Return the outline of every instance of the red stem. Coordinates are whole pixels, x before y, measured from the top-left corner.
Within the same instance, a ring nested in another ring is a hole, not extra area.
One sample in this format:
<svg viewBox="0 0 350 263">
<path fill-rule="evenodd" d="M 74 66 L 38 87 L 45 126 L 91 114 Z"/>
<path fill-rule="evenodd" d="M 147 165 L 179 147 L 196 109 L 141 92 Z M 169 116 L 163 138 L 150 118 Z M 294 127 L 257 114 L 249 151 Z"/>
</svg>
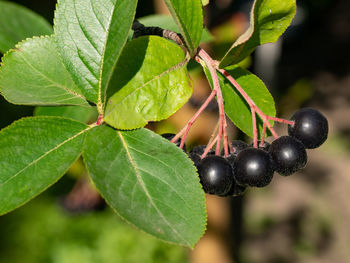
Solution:
<svg viewBox="0 0 350 263">
<path fill-rule="evenodd" d="M 270 116 L 266 116 L 268 120 L 272 120 L 278 122 L 286 124 L 293 126 L 294 126 L 294 123 L 296 122 L 280 118 Z"/>
<path fill-rule="evenodd" d="M 230 76 L 226 70 L 217 68 L 217 70 L 223 74 L 231 83 L 243 97 L 246 101 L 251 109 L 253 108 L 267 126 L 273 135 L 277 140 L 278 136 L 277 134 L 269 122 L 266 114 L 265 114 L 256 106 L 254 102 L 243 89 L 231 75 Z"/>
<path fill-rule="evenodd" d="M 263 123 L 263 128 L 261 140 L 260 146 L 263 147 L 265 138 L 266 130 L 266 122 Z"/>
<path fill-rule="evenodd" d="M 97 127 L 98 126 L 102 124 L 103 122 L 103 116 L 101 113 L 98 117 L 98 118 L 96 122 Z"/>
<path fill-rule="evenodd" d="M 258 144 L 257 126 L 256 123 L 256 113 L 254 108 L 251 108 L 252 119 L 253 127 L 253 147 L 256 148 L 257 148 Z"/>
<path fill-rule="evenodd" d="M 199 115 L 203 112 L 210 102 L 215 96 L 217 91 L 215 90 L 213 90 L 209 96 L 199 109 L 186 125 L 171 141 L 172 143 L 176 142 L 182 135 L 183 137 L 181 141 L 180 148 L 182 148 L 184 144 L 188 133 L 190 129 L 194 122 L 198 119 Z"/>
<path fill-rule="evenodd" d="M 207 146 L 205 149 L 205 150 L 201 156 L 201 159 L 205 158 L 209 151 L 211 150 L 214 145 L 218 140 L 218 136 L 219 138 L 218 134 Z"/>
<path fill-rule="evenodd" d="M 226 131 L 226 127 L 227 125 L 225 117 L 224 106 L 224 102 L 217 73 L 215 68 L 217 65 L 216 61 L 213 60 L 203 49 L 199 48 L 198 52 L 198 56 L 204 61 L 208 68 L 210 72 L 212 78 L 213 84 L 213 90 L 217 90 L 217 99 L 219 110 L 220 125 L 219 126 L 218 138 L 216 148 L 216 155 L 220 155 L 220 150 L 222 135 L 224 138 L 224 148 L 225 156 L 228 156 L 228 142 L 227 144 L 228 139 Z"/>
</svg>

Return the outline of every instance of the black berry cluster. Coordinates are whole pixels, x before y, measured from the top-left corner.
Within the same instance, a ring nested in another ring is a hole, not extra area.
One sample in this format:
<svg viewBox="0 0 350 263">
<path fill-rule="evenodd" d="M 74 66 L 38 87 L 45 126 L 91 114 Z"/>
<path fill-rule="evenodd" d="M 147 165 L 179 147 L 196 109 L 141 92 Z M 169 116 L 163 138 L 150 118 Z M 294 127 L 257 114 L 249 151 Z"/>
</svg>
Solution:
<svg viewBox="0 0 350 263">
<path fill-rule="evenodd" d="M 288 131 L 289 136 L 282 136 L 275 140 L 270 144 L 266 142 L 257 148 L 238 140 L 232 141 L 232 150 L 227 157 L 218 156 L 211 150 L 204 159 L 200 159 L 206 147 L 205 145 L 197 146 L 193 148 L 189 155 L 197 168 L 202 186 L 206 193 L 221 196 L 233 196 L 240 195 L 245 191 L 246 187 L 262 187 L 266 186 L 272 181 L 274 171 L 284 176 L 288 176 L 304 168 L 307 162 L 307 156 L 306 149 L 311 149 L 319 147 L 327 139 L 328 133 L 328 123 L 326 118 L 318 111 L 310 108 L 305 108 L 296 112 L 291 118 L 294 122 L 293 126 L 290 125 Z M 170 140 L 174 135 L 162 135 Z"/>
</svg>

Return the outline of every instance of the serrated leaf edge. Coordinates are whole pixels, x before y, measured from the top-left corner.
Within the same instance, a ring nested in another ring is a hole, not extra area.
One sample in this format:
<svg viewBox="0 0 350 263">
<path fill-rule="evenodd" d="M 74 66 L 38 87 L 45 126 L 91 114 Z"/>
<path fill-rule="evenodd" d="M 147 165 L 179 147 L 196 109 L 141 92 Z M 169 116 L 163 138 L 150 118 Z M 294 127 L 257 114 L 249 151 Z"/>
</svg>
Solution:
<svg viewBox="0 0 350 263">
<path fill-rule="evenodd" d="M 166 70 L 155 76 L 150 80 L 145 83 L 141 86 L 134 90 L 126 96 L 120 101 L 122 101 L 129 96 L 143 88 L 151 83 L 156 80 L 157 80 L 167 74 L 177 70 L 180 69 L 184 68 L 190 59 L 190 57 L 186 57 L 183 61 L 171 67 Z M 111 112 L 113 112 L 115 107 L 117 107 L 118 106 L 114 106 L 109 112 L 104 114 L 104 120 L 113 127 L 117 129 L 126 130 L 132 130 L 140 128 L 147 124 L 150 120 L 146 120 L 145 118 L 143 124 L 137 126 L 127 127 L 117 127 L 114 125 L 108 122 L 109 121 L 105 119 L 106 116 L 110 115 Z M 152 121 L 159 121 L 165 119 L 163 118 L 155 118 L 157 119 L 152 119 Z M 192 89 L 192 83 L 189 78 L 189 85 Z M 176 112 L 181 106 L 174 110 Z"/>
<path fill-rule="evenodd" d="M 0 212 L 0 216 L 7 214 L 12 211 L 20 207 L 33 199 L 40 194 L 46 190 L 54 184 L 68 171 L 70 167 L 68 167 L 62 174 L 61 176 L 58 176 L 57 180 L 56 180 L 43 189 L 39 192 L 23 202 L 19 204 L 11 210 L 3 212 Z M 49 119 L 47 118 L 56 119 L 68 119 L 68 118 L 59 117 L 53 116 L 39 116 L 35 117 L 24 117 L 16 121 L 15 121 L 0 131 L 0 135 L 2 134 L 4 130 L 10 129 L 12 125 L 16 125 L 16 123 L 21 122 L 28 119 L 39 119 L 37 118 L 44 119 Z M 86 132 L 96 126 L 94 125 L 90 125 L 85 129 L 74 136 L 65 141 L 63 142 L 65 143 L 77 137 Z M 12 177 L 5 181 L 5 182 L 1 183 L 0 187 L 5 184 L 9 180 L 14 178 L 14 176 L 12 176 Z M 78 157 L 74 160 L 73 164 L 81 155 L 82 151 L 81 149 L 81 153 L 76 156 Z M 45 157 L 48 153 L 44 156 L 40 157 L 40 159 Z M 58 150 L 58 147 L 54 148 Z M 74 122 L 78 121 L 73 120 Z M 61 142 L 61 146 L 63 145 Z M 81 124 L 83 123 L 78 122 Z M 24 169 L 20 170 L 23 171 L 23 170 Z"/>
<path fill-rule="evenodd" d="M 190 53 L 192 56 L 194 55 L 196 51 L 196 47 L 193 45 L 195 44 L 190 33 L 183 27 L 183 24 L 181 20 L 180 21 L 180 17 L 177 13 L 173 6 L 170 2 L 172 0 L 165 0 L 165 2 L 171 14 L 173 14 L 173 18 L 175 18 L 178 26 L 179 26 L 181 31 L 186 35 L 185 40 L 186 44 L 189 49 Z M 188 42 L 187 40 L 187 36 L 191 41 L 192 42 Z M 202 5 L 201 6 L 202 8 Z"/>
<path fill-rule="evenodd" d="M 12 53 L 19 52 L 21 52 L 21 46 L 25 43 L 29 41 L 33 41 L 39 39 L 48 39 L 52 38 L 55 39 L 53 35 L 44 35 L 40 36 L 36 36 L 29 38 L 27 38 L 17 43 L 14 48 L 9 49 L 3 56 L 1 61 L 0 64 L 0 75 L 2 71 L 4 66 L 6 66 L 6 60 L 8 55 Z M 35 71 L 37 72 L 50 82 L 54 84 L 55 84 L 55 86 L 81 99 L 85 100 L 86 103 L 78 104 L 69 104 L 67 105 L 79 106 L 83 106 L 87 104 L 87 100 L 84 96 L 73 91 L 61 85 L 54 82 L 41 73 L 24 59 L 22 55 L 21 57 L 24 61 L 29 66 Z M 38 105 L 42 106 L 45 105 L 49 106 L 50 105 L 54 105 L 58 106 L 64 104 L 60 104 L 50 103 L 51 104 L 43 103 L 17 103 L 7 98 L 7 96 L 2 92 L 1 83 L 0 84 L 0 94 L 8 101 L 13 104 L 18 105 Z M 61 60 L 60 60 L 63 66 L 64 66 Z M 73 82 L 75 85 L 74 81 Z"/>
<path fill-rule="evenodd" d="M 179 245 L 184 247 L 188 247 L 193 250 L 195 248 L 194 247 L 201 237 L 203 237 L 206 231 L 207 221 L 208 217 L 206 212 L 205 213 L 204 223 L 202 232 L 201 234 L 193 245 L 185 246 L 184 244 L 180 244 L 175 242 L 159 238 L 159 237 L 152 235 L 144 230 L 138 227 L 123 216 L 111 205 L 98 188 L 95 184 L 90 175 L 89 176 L 91 180 L 91 181 L 100 195 L 102 197 L 112 210 L 115 213 L 126 223 L 131 226 L 137 230 L 150 236 L 158 240 L 160 240 L 166 243 L 174 245 Z M 202 194 L 203 200 L 204 210 L 207 211 L 206 206 L 205 198 L 205 194 L 202 186 L 200 183 L 199 176 L 196 176 L 197 180 L 202 190 Z M 192 160 L 188 158 L 190 162 L 198 174 L 197 169 L 194 164 Z M 164 141 L 165 141 L 169 143 L 169 141 L 162 137 L 159 137 Z M 85 162 L 85 158 L 82 158 L 86 167 L 88 167 Z M 178 150 L 179 148 L 172 144 L 171 148 L 175 146 Z M 82 153 L 83 157 L 84 157 L 84 148 Z M 87 169 L 89 174 L 91 174 L 90 173 L 89 169 Z"/>
</svg>

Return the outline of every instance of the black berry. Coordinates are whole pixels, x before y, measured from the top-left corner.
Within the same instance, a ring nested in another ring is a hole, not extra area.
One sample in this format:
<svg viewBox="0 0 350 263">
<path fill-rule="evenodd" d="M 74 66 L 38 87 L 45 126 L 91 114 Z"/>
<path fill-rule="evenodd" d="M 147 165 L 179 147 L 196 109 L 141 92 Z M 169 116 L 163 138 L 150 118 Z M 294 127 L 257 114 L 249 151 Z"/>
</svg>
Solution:
<svg viewBox="0 0 350 263">
<path fill-rule="evenodd" d="M 202 159 L 198 167 L 198 171 L 201 183 L 205 192 L 211 194 L 222 196 L 224 196 L 229 192 L 234 181 L 233 176 L 233 170 L 231 165 L 222 157 L 213 155 L 210 155 Z"/>
<path fill-rule="evenodd" d="M 172 140 L 175 136 L 175 134 L 171 133 L 165 133 L 160 135 L 162 136 L 162 137 L 169 140 L 169 141 Z M 175 143 L 175 145 L 179 147 L 181 143 L 181 138 L 179 138 Z M 184 151 L 186 151 L 186 145 L 184 145 L 183 148 Z"/>
<path fill-rule="evenodd" d="M 229 162 L 230 164 L 231 162 L 232 166 L 235 158 L 238 154 L 240 152 L 244 149 L 249 147 L 249 145 L 243 141 L 239 140 L 235 140 L 231 142 L 233 150 L 232 153 L 229 148 L 229 154 L 226 158 Z M 221 155 L 225 156 L 224 155 L 224 148 L 221 152 Z"/>
<path fill-rule="evenodd" d="M 240 152 L 244 149 L 249 147 L 248 144 L 243 141 L 239 140 L 235 140 L 231 142 L 232 144 L 233 149 L 234 151 L 229 153 L 232 155 L 237 156 L 239 152 Z"/>
<path fill-rule="evenodd" d="M 298 140 L 290 136 L 283 136 L 273 141 L 269 149 L 271 155 L 275 165 L 275 169 L 278 173 L 282 175 L 287 176 L 301 169 L 306 166 L 307 160 L 307 154 L 304 145 Z"/>
<path fill-rule="evenodd" d="M 234 175 L 237 183 L 244 186 L 248 186 L 263 187 L 267 185 L 271 182 L 274 172 L 272 159 L 269 153 L 261 149 L 251 148 L 246 148 L 239 153 L 235 159 L 234 163 L 235 171 Z"/>
<path fill-rule="evenodd" d="M 189 156 L 194 163 L 197 168 L 201 160 L 201 156 L 204 152 L 206 147 L 208 147 L 205 145 L 198 145 L 200 146 L 196 146 L 190 151 Z M 211 149 L 208 153 L 207 155 L 213 155 L 216 153 Z"/>
<path fill-rule="evenodd" d="M 290 119 L 295 121 L 294 126 L 289 126 L 288 130 L 288 134 L 293 137 L 299 140 L 304 144 L 305 148 L 311 149 L 316 148 L 323 144 L 326 139 L 327 139 L 328 135 L 328 122 L 326 118 L 318 111 L 314 109 L 310 108 L 304 108 L 297 111 Z"/>
</svg>

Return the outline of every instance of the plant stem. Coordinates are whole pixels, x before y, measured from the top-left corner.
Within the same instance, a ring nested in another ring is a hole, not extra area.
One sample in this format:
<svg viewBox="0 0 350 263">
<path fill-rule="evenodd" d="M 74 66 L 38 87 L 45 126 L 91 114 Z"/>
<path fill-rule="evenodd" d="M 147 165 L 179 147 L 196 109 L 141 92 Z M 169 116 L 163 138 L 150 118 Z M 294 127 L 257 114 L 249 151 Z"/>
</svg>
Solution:
<svg viewBox="0 0 350 263">
<path fill-rule="evenodd" d="M 213 90 L 216 90 L 217 94 L 217 99 L 219 110 L 219 123 L 220 121 L 219 127 L 218 138 L 216 148 L 216 155 L 220 155 L 220 150 L 222 135 L 224 138 L 224 148 L 225 156 L 228 156 L 228 145 L 227 141 L 228 141 L 226 130 L 226 126 L 227 126 L 224 109 L 224 102 L 221 90 L 219 81 L 216 70 L 217 64 L 203 49 L 199 48 L 198 51 L 197 56 L 201 58 L 205 63 L 208 68 L 212 78 L 213 86 Z"/>
<path fill-rule="evenodd" d="M 270 116 L 266 116 L 268 120 L 272 120 L 278 122 L 286 124 L 293 126 L 294 126 L 294 123 L 296 122 L 293 121 L 280 118 Z"/>
<path fill-rule="evenodd" d="M 103 114 L 99 114 L 98 118 L 96 122 L 97 127 L 98 126 L 102 124 L 103 124 Z"/>
<path fill-rule="evenodd" d="M 179 133 L 175 135 L 171 141 L 172 142 L 174 143 L 175 142 L 182 136 L 183 136 L 181 141 L 180 148 L 182 148 L 184 144 L 188 133 L 190 129 L 193 124 L 198 118 L 199 116 L 205 109 L 209 104 L 211 100 L 215 97 L 217 91 L 216 90 L 212 90 L 211 94 L 209 96 L 199 109 L 186 125 Z"/>
<path fill-rule="evenodd" d="M 260 146 L 263 147 L 265 138 L 266 130 L 266 124 L 265 121 L 263 124 L 263 128 L 261 140 Z"/>
<path fill-rule="evenodd" d="M 257 128 L 256 121 L 256 113 L 254 108 L 251 108 L 252 119 L 253 129 L 253 147 L 256 148 L 257 148 L 258 144 Z"/>
<path fill-rule="evenodd" d="M 268 120 L 268 116 L 261 111 L 255 104 L 254 102 L 243 89 L 234 78 L 230 75 L 228 73 L 226 70 L 217 68 L 217 70 L 223 74 L 231 83 L 243 97 L 245 99 L 249 106 L 251 110 L 254 109 L 254 110 L 260 117 L 267 126 L 273 135 L 277 140 L 278 136 L 277 134 L 271 125 Z"/>
<path fill-rule="evenodd" d="M 216 142 L 217 144 L 218 138 L 219 136 L 217 135 L 207 146 L 205 149 L 205 150 L 201 156 L 202 159 L 205 158 L 208 153 L 213 147 Z"/>
</svg>

